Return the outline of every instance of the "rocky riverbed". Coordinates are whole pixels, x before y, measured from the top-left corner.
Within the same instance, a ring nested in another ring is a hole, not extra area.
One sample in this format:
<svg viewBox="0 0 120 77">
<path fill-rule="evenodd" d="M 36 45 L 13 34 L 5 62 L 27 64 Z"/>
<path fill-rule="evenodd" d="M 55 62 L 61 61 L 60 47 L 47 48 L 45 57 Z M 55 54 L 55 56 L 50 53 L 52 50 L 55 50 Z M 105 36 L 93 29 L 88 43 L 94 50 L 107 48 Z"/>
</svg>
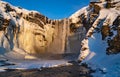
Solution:
<svg viewBox="0 0 120 77">
<path fill-rule="evenodd" d="M 5 69 L 8 71 L 4 72 L 0 72 L 0 77 L 93 77 L 90 75 L 92 72 L 93 71 L 89 69 L 91 68 L 86 67 L 88 66 L 84 64 L 83 65 L 73 64 L 74 65 L 63 66 L 53 67 L 47 68 L 35 69 L 23 70 Z"/>
</svg>

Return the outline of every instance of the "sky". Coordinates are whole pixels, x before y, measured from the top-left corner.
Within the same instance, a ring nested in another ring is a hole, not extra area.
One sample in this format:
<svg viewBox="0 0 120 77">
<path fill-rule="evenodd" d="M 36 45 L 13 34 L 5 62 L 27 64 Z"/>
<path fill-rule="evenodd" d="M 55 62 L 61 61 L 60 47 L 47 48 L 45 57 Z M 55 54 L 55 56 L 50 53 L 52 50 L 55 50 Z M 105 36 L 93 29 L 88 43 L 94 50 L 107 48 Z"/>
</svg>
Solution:
<svg viewBox="0 0 120 77">
<path fill-rule="evenodd" d="M 81 8 L 88 5 L 89 4 L 89 0 L 2 0 L 8 2 L 13 5 L 15 6 L 19 6 L 26 9 L 30 10 L 34 10 L 37 11 L 51 19 L 58 19 L 67 18 Z"/>
</svg>

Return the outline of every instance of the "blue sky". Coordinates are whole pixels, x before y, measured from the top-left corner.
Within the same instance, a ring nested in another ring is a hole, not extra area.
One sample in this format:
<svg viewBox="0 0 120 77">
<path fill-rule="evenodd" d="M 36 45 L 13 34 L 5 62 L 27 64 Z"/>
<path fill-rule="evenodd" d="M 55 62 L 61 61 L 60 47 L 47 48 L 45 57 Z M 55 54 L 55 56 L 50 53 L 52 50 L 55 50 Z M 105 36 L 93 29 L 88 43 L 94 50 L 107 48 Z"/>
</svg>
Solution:
<svg viewBox="0 0 120 77">
<path fill-rule="evenodd" d="M 69 16 L 81 8 L 89 4 L 89 0 L 3 0 L 10 3 L 15 6 L 19 6 L 29 10 L 34 10 L 38 11 L 42 14 L 52 19 L 60 19 L 69 17 Z"/>
</svg>

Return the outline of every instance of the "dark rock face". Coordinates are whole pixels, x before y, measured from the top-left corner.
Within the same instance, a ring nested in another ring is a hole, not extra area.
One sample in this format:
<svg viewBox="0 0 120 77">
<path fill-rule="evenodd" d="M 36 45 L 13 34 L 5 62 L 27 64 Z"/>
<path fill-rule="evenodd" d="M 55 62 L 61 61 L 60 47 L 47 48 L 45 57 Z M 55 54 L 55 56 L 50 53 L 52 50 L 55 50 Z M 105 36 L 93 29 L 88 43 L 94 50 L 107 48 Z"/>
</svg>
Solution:
<svg viewBox="0 0 120 77">
<path fill-rule="evenodd" d="M 119 28 L 120 24 L 120 16 L 118 16 L 116 20 L 115 20 L 113 24 L 116 25 L 114 29 L 115 31 L 116 29 L 117 33 L 113 39 L 108 40 L 108 43 L 109 47 L 107 49 L 107 54 L 115 54 L 120 52 L 120 26 Z"/>
<path fill-rule="evenodd" d="M 6 4 L 5 10 L 6 8 L 5 12 L 15 11 L 15 9 L 14 9 L 8 4 Z"/>
<path fill-rule="evenodd" d="M 107 43 L 109 43 L 109 46 L 107 50 L 107 54 L 112 54 L 119 53 L 120 51 L 120 36 L 116 35 L 118 36 L 116 36 L 111 40 Z"/>
<path fill-rule="evenodd" d="M 37 24 L 41 27 L 43 28 L 44 25 L 45 24 L 47 24 L 48 18 L 38 13 L 35 13 L 31 12 L 25 17 L 23 18 L 30 22 Z M 42 22 L 41 23 L 41 21 L 42 21 Z M 44 23 L 44 24 L 43 24 L 43 23 Z"/>
<path fill-rule="evenodd" d="M 2 29 L 2 26 L 4 22 L 3 16 L 1 14 L 0 17 L 0 29 Z"/>
<path fill-rule="evenodd" d="M 90 6 L 91 7 L 93 8 L 93 12 L 97 14 L 99 14 L 99 12 L 101 9 L 102 8 L 95 3 L 91 3 Z"/>
<path fill-rule="evenodd" d="M 101 32 L 102 36 L 103 41 L 107 36 L 111 35 L 110 34 L 110 29 L 109 25 L 106 25 L 102 26 Z"/>
</svg>

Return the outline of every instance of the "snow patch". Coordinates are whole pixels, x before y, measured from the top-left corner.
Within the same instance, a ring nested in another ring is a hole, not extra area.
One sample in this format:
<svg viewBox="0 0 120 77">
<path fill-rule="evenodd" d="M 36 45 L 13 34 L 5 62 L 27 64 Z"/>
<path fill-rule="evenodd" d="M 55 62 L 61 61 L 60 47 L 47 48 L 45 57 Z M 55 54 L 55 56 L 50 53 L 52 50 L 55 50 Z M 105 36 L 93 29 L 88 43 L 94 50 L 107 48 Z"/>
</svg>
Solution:
<svg viewBox="0 0 120 77">
<path fill-rule="evenodd" d="M 72 21 L 73 23 L 77 23 L 80 19 L 79 20 L 79 16 L 85 13 L 86 15 L 87 11 L 87 8 L 88 10 L 89 6 L 87 6 L 83 8 L 78 11 L 70 16 L 69 18 L 73 20 Z"/>
<path fill-rule="evenodd" d="M 120 75 L 119 76 L 120 70 L 120 60 L 119 62 L 120 58 L 120 54 L 110 55 L 106 55 L 106 48 L 108 47 L 107 42 L 108 41 L 102 40 L 102 38 L 101 33 L 94 33 L 93 35 L 95 39 L 91 38 L 88 38 L 88 44 L 89 50 L 90 52 L 87 56 L 83 61 L 82 63 L 86 63 L 91 67 L 93 67 L 91 68 L 97 71 L 92 75 L 95 77 L 119 77 Z"/>
<path fill-rule="evenodd" d="M 3 67 L 0 67 L 0 69 L 3 69 L 4 70 L 4 69 L 23 69 L 24 70 L 24 69 L 41 69 L 41 67 L 57 67 L 62 65 L 72 65 L 70 63 L 67 63 L 67 61 L 64 60 L 39 60 L 39 59 L 36 59 L 36 60 L 11 60 L 12 63 L 14 63 L 15 65 L 10 65 L 10 66 L 3 66 Z M 3 68 L 5 68 L 3 69 Z"/>
</svg>

